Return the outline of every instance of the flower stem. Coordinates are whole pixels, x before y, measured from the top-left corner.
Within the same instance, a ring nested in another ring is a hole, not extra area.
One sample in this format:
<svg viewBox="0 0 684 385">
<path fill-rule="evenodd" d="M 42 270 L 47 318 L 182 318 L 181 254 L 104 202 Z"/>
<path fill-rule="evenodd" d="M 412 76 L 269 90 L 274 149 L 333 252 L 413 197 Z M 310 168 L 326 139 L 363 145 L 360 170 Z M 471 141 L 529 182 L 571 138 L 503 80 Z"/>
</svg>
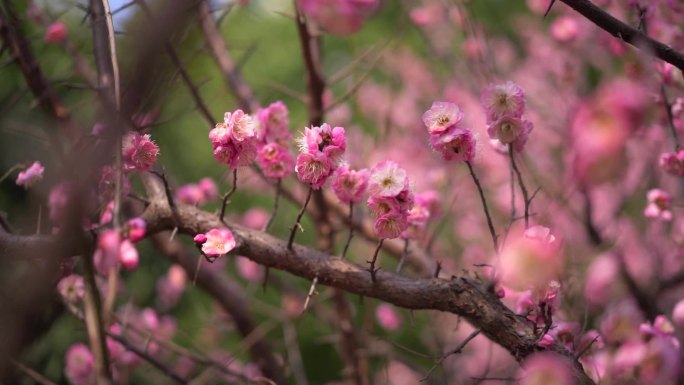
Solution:
<svg viewBox="0 0 684 385">
<path fill-rule="evenodd" d="M 345 258 L 353 236 L 353 202 L 349 201 L 349 230 L 348 237 L 343 250 L 342 256 L 343 260 Z"/>
<path fill-rule="evenodd" d="M 222 201 L 222 205 L 219 218 L 222 222 L 224 221 L 224 217 L 226 208 L 228 201 L 228 200 L 235 192 L 237 188 L 237 168 L 233 169 L 233 181 L 231 190 L 229 191 L 223 196 Z"/>
<path fill-rule="evenodd" d="M 380 268 L 376 269 L 375 266 L 379 253 L 385 239 L 384 238 L 379 240 L 379 242 L 374 252 L 372 260 L 366 262 L 370 264 L 369 271 L 371 275 L 372 282 L 375 283 L 376 281 L 376 274 L 379 269 Z"/>
<path fill-rule="evenodd" d="M 491 217 L 483 190 L 479 180 L 470 162 L 466 161 L 470 174 L 478 190 L 486 217 L 487 223 L 492 240 L 494 247 L 496 253 L 498 254 L 499 250 L 497 236 L 494 227 L 493 222 Z"/>
<path fill-rule="evenodd" d="M 310 187 L 307 197 L 298 215 L 295 223 L 291 230 L 288 242 L 288 250 L 292 250 L 292 247 L 297 229 L 301 227 L 300 223 L 303 216 L 305 212 L 312 195 L 313 191 L 313 187 Z"/>
<path fill-rule="evenodd" d="M 525 228 L 529 228 L 529 211 L 531 200 L 527 189 L 524 183 L 521 172 L 519 170 L 515 161 L 514 150 L 513 146 L 511 143 L 509 146 L 509 154 L 511 162 L 512 167 L 517 177 L 520 188 L 523 196 L 524 204 L 524 212 Z"/>
</svg>

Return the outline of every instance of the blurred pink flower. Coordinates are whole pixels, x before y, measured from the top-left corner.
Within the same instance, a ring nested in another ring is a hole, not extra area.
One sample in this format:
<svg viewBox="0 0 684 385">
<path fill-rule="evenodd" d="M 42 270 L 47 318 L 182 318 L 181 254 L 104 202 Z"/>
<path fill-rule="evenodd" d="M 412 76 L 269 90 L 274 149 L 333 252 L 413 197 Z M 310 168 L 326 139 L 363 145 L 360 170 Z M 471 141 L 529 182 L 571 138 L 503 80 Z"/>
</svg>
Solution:
<svg viewBox="0 0 684 385">
<path fill-rule="evenodd" d="M 573 369 L 569 366 L 570 364 L 569 360 L 551 352 L 544 352 L 540 353 L 535 353 L 524 360 L 518 376 L 521 379 L 517 382 L 521 385 L 574 385 Z"/>
<path fill-rule="evenodd" d="M 275 142 L 264 145 L 259 151 L 258 154 L 257 161 L 265 176 L 272 179 L 280 179 L 284 178 L 292 173 L 294 169 L 294 160 L 287 148 Z"/>
<path fill-rule="evenodd" d="M 487 123 L 490 124 L 504 117 L 520 119 L 525 111 L 525 98 L 523 89 L 518 85 L 510 80 L 505 83 L 487 86 L 484 90 L 481 97 L 481 103 L 485 111 L 487 119 Z M 513 140 L 506 142 L 502 140 L 505 143 L 509 143 Z"/>
<path fill-rule="evenodd" d="M 236 263 L 239 274 L 245 279 L 250 282 L 261 282 L 263 278 L 263 274 L 264 270 L 261 265 L 257 263 L 246 257 L 241 256 L 236 259 Z"/>
<path fill-rule="evenodd" d="M 660 167 L 670 174 L 681 177 L 684 176 L 684 150 L 676 152 L 667 152 L 660 155 L 659 162 Z"/>
<path fill-rule="evenodd" d="M 52 44 L 59 44 L 65 41 L 68 33 L 68 29 L 65 23 L 57 21 L 58 22 L 54 22 L 47 27 L 44 37 L 45 42 Z"/>
<path fill-rule="evenodd" d="M 579 26 L 577 21 L 574 17 L 566 15 L 562 15 L 557 18 L 552 22 L 551 27 L 551 34 L 555 40 L 561 43 L 568 43 L 574 40 L 577 36 L 579 30 Z"/>
<path fill-rule="evenodd" d="M 127 229 L 126 233 L 127 237 L 131 242 L 136 243 L 142 240 L 146 233 L 146 229 L 147 225 L 144 219 L 140 217 L 135 217 L 128 220 L 126 224 L 126 229 Z"/>
<path fill-rule="evenodd" d="M 344 203 L 359 203 L 363 198 L 368 186 L 369 174 L 368 169 L 355 170 L 351 170 L 346 162 L 338 168 L 333 175 L 332 188 L 339 200 Z"/>
<path fill-rule="evenodd" d="M 73 385 L 90 385 L 94 383 L 94 374 L 93 370 L 94 366 L 94 358 L 88 347 L 82 343 L 78 343 L 69 347 L 65 355 L 65 375 L 70 383 Z"/>
<path fill-rule="evenodd" d="M 297 4 L 304 14 L 316 22 L 329 33 L 337 35 L 346 35 L 356 32 L 362 27 L 365 17 L 379 5 L 379 0 L 298 0 Z"/>
<path fill-rule="evenodd" d="M 151 139 L 149 134 L 142 135 L 134 131 L 130 131 L 123 137 L 122 150 L 123 159 L 125 169 L 130 170 L 145 171 L 149 171 L 156 161 L 159 154 L 159 148 Z"/>
<path fill-rule="evenodd" d="M 379 325 L 384 329 L 389 331 L 393 331 L 398 330 L 401 325 L 401 318 L 392 305 L 386 303 L 382 303 L 376 307 L 376 319 Z"/>
<path fill-rule="evenodd" d="M 76 274 L 72 274 L 61 279 L 57 286 L 58 291 L 62 297 L 65 302 L 69 304 L 78 304 L 82 300 L 85 293 L 85 284 L 82 276 Z"/>
<path fill-rule="evenodd" d="M 650 189 L 647 195 L 648 203 L 644 211 L 644 215 L 648 218 L 655 219 L 660 219 L 664 221 L 672 221 L 672 213 L 670 209 L 672 201 L 670 194 L 660 189 Z"/>
<path fill-rule="evenodd" d="M 184 269 L 179 265 L 174 264 L 169 269 L 165 275 L 159 278 L 156 284 L 157 302 L 162 310 L 167 310 L 174 306 L 178 301 L 184 291 L 187 279 L 187 275 Z"/>
<path fill-rule="evenodd" d="M 550 281 L 557 280 L 563 267 L 563 259 L 557 244 L 546 239 L 538 239 L 520 235 L 511 234 L 500 254 L 500 270 L 501 282 L 508 287 L 520 291 L 529 289 L 538 290 L 545 290 Z"/>
<path fill-rule="evenodd" d="M 261 129 L 259 136 L 261 140 L 269 143 L 272 142 L 282 142 L 286 141 L 291 137 L 291 133 L 289 131 L 289 112 L 287 106 L 281 101 L 277 101 L 270 104 L 268 107 L 259 109 L 257 116 L 261 125 L 260 129 Z"/>
<path fill-rule="evenodd" d="M 137 250 L 131 241 L 126 239 L 121 242 L 119 254 L 119 261 L 124 268 L 130 271 L 136 269 L 138 265 L 139 261 L 139 255 Z"/>
<path fill-rule="evenodd" d="M 16 184 L 25 188 L 29 188 L 41 180 L 42 180 L 44 172 L 44 168 L 39 161 L 35 161 L 27 168 L 19 173 L 16 180 Z"/>
</svg>

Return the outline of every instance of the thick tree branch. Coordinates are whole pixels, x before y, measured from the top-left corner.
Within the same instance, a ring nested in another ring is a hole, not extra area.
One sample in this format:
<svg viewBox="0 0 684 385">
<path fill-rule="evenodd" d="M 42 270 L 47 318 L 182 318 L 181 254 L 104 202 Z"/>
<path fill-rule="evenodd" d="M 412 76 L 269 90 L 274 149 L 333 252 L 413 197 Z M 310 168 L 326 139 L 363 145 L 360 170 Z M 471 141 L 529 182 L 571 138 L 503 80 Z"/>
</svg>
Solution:
<svg viewBox="0 0 684 385">
<path fill-rule="evenodd" d="M 649 37 L 637 29 L 630 26 L 612 16 L 588 0 L 560 0 L 604 30 L 616 37 L 640 49 L 645 49 L 660 59 L 667 62 L 684 71 L 684 54 L 675 50 L 671 47 Z"/>
</svg>

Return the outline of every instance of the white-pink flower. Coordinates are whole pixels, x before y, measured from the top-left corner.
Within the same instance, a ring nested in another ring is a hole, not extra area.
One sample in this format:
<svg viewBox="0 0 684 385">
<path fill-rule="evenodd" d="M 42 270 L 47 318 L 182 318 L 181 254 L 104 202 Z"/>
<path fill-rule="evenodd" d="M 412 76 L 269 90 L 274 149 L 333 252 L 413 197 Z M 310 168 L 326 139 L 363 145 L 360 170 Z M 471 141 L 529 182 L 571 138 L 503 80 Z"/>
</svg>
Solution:
<svg viewBox="0 0 684 385">
<path fill-rule="evenodd" d="M 213 229 L 203 235 L 206 235 L 206 240 L 202 245 L 202 252 L 207 255 L 212 256 L 225 255 L 236 247 L 236 241 L 231 231 L 226 228 L 221 228 L 219 229 Z"/>
<path fill-rule="evenodd" d="M 448 102 L 434 101 L 430 109 L 423 114 L 422 119 L 427 129 L 430 134 L 438 134 L 443 132 L 452 126 L 458 125 L 462 121 L 464 114 L 456 104 Z"/>
<path fill-rule="evenodd" d="M 650 189 L 647 195 L 648 203 L 644 211 L 644 215 L 648 218 L 655 219 L 660 219 L 664 221 L 671 221 L 673 216 L 670 210 L 672 202 L 670 194 L 660 189 Z"/>
<path fill-rule="evenodd" d="M 398 164 L 392 161 L 384 161 L 377 164 L 371 171 L 371 175 L 369 181 L 369 193 L 372 195 L 391 197 L 396 196 L 406 188 L 408 188 L 408 176 L 405 170 L 401 168 Z"/>
<path fill-rule="evenodd" d="M 524 90 L 518 85 L 510 80 L 505 83 L 494 85 L 490 85 L 484 89 L 481 99 L 481 102 L 486 114 L 487 119 L 487 123 L 493 122 L 505 116 L 516 118 L 520 118 L 523 114 L 525 107 Z"/>
</svg>

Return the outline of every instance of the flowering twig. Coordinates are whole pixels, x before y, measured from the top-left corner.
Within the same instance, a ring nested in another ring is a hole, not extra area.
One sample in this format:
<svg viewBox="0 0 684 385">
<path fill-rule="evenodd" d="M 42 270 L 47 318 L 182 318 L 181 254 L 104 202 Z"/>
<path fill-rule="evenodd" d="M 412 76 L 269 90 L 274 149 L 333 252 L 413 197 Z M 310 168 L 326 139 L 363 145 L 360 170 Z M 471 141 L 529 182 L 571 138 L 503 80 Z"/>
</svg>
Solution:
<svg viewBox="0 0 684 385">
<path fill-rule="evenodd" d="M 469 170 L 471 176 L 478 190 L 485 214 L 489 231 L 491 236 L 495 251 L 498 255 L 499 250 L 497 237 L 491 217 L 483 190 L 479 180 L 470 162 L 466 160 L 466 164 Z"/>
<path fill-rule="evenodd" d="M 303 216 L 305 212 L 311 198 L 314 189 L 310 186 L 307 196 L 303 205 L 300 211 L 297 216 L 295 223 L 291 229 L 291 230 L 287 246 L 288 250 L 292 250 L 292 246 L 294 241 L 295 235 L 297 230 L 302 228 L 300 223 Z"/>
<path fill-rule="evenodd" d="M 509 154 L 512 167 L 517 177 L 518 183 L 522 193 L 524 202 L 524 212 L 525 228 L 529 228 L 529 210 L 531 202 L 528 191 L 526 187 L 521 173 L 516 164 L 513 145 L 509 143 Z"/>
<path fill-rule="evenodd" d="M 236 167 L 233 171 L 232 176 L 233 176 L 231 189 L 222 197 L 222 203 L 219 217 L 222 222 L 224 221 L 224 218 L 226 207 L 228 203 L 229 198 L 234 194 L 237 188 L 237 169 Z"/>
</svg>

